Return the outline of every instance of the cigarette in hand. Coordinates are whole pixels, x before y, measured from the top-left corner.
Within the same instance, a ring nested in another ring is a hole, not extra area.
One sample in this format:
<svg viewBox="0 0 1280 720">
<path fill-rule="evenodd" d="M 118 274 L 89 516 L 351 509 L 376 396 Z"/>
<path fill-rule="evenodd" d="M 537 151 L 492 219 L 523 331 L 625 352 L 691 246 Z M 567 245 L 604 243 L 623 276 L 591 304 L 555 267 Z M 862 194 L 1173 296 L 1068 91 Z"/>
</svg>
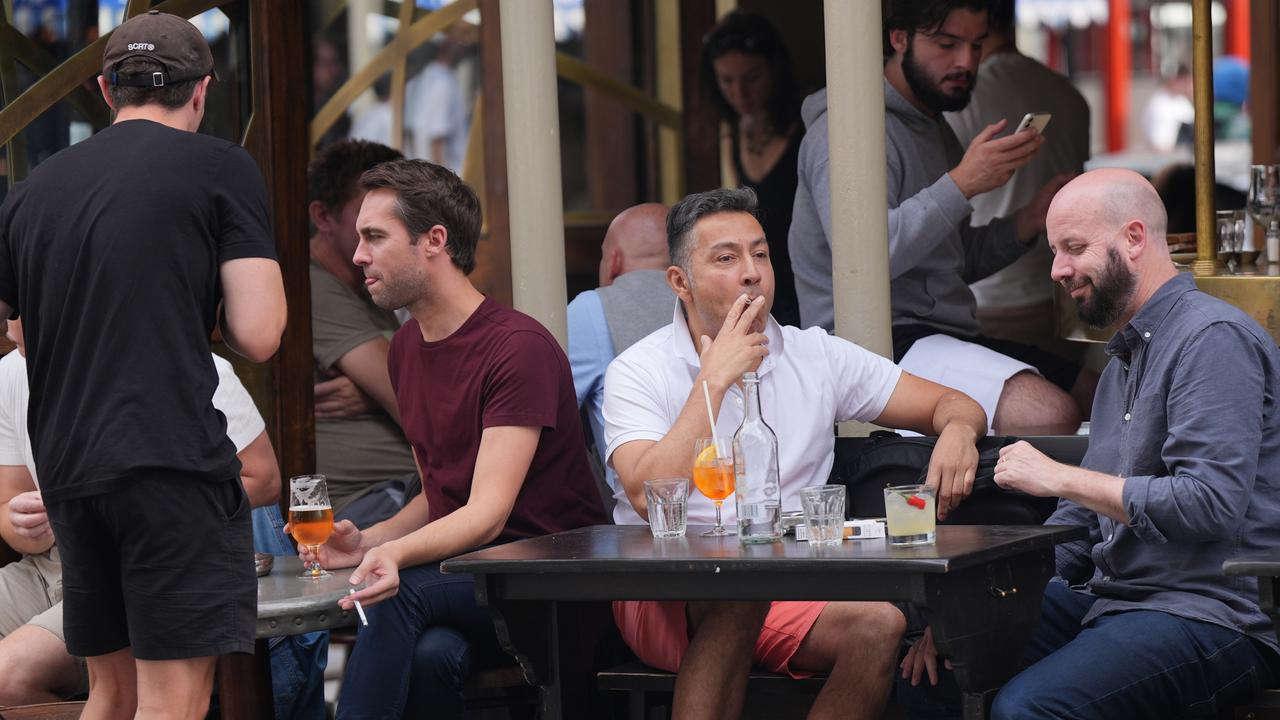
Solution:
<svg viewBox="0 0 1280 720">
<path fill-rule="evenodd" d="M 367 617 L 359 600 L 353 600 L 355 608 L 357 612 L 362 625 L 368 627 Z M 349 595 L 353 595 L 355 593 L 355 589 L 349 589 Z"/>
</svg>

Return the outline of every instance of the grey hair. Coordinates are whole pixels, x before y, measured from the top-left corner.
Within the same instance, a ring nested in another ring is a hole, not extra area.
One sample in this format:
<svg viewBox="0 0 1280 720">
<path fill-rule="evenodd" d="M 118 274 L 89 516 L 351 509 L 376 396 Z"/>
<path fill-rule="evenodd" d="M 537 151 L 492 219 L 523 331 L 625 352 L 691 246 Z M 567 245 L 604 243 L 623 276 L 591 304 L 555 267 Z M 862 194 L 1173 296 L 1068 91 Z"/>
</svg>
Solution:
<svg viewBox="0 0 1280 720">
<path fill-rule="evenodd" d="M 681 268 L 686 274 L 690 274 L 691 236 L 694 226 L 703 218 L 720 212 L 741 212 L 756 216 L 757 204 L 757 194 L 750 188 L 719 189 L 688 195 L 673 206 L 667 215 L 667 229 L 668 247 L 672 264 Z"/>
</svg>

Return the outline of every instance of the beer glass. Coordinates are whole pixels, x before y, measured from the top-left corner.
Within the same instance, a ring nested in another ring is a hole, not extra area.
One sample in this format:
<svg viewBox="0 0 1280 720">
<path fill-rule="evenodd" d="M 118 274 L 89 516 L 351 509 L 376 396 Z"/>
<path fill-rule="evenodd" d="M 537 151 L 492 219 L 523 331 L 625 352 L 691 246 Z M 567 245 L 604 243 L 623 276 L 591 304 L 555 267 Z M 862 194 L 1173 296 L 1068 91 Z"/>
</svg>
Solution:
<svg viewBox="0 0 1280 720">
<path fill-rule="evenodd" d="M 721 517 L 721 508 L 723 501 L 735 491 L 735 456 L 736 442 L 729 438 L 714 439 L 710 437 L 702 437 L 695 440 L 695 455 L 692 474 L 694 483 L 699 491 L 714 502 L 716 511 L 716 524 L 712 529 L 702 533 L 702 537 L 727 536 L 737 534 L 724 527 Z"/>
<path fill-rule="evenodd" d="M 334 518 L 324 475 L 315 474 L 292 477 L 290 481 L 290 499 L 289 518 L 290 532 L 299 546 L 306 547 L 311 553 L 314 559 L 304 564 L 304 571 L 300 579 L 311 580 L 329 576 L 328 572 L 322 569 L 316 556 L 320 546 L 327 541 L 333 530 Z"/>
</svg>

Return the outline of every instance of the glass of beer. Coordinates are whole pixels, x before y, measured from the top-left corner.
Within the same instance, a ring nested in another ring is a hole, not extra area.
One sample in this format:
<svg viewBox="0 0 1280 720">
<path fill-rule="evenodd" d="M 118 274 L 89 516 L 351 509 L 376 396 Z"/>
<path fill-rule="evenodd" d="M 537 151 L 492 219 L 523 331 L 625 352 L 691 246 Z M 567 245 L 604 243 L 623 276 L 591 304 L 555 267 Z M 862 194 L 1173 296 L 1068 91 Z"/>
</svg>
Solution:
<svg viewBox="0 0 1280 720">
<path fill-rule="evenodd" d="M 735 449 L 736 441 L 730 438 L 720 438 L 702 437 L 695 440 L 695 455 L 692 474 L 694 483 L 699 491 L 714 502 L 716 511 L 716 525 L 711 529 L 701 534 L 704 537 L 726 536 L 736 534 L 724 527 L 721 516 L 723 501 L 735 491 Z"/>
<path fill-rule="evenodd" d="M 304 564 L 304 571 L 300 579 L 311 580 L 329 576 L 315 557 L 320 547 L 327 541 L 333 530 L 334 518 L 324 475 L 315 474 L 291 477 L 290 484 L 289 530 L 298 545 L 307 548 L 313 556 L 312 560 Z"/>
</svg>

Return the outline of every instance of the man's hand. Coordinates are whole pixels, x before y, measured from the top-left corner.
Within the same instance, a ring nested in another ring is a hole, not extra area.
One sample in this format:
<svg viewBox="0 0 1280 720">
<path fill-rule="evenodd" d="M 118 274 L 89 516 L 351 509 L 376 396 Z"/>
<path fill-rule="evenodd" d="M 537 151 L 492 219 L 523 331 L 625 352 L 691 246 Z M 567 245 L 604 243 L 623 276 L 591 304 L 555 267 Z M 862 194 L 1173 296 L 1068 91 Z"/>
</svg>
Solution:
<svg viewBox="0 0 1280 720">
<path fill-rule="evenodd" d="M 1029 162 L 1045 140 L 1037 131 L 1026 131 L 995 139 L 994 135 L 1004 129 L 1008 122 L 1003 119 L 994 124 L 989 125 L 972 140 L 961 161 L 949 174 L 966 199 L 1002 186 L 1009 180 L 1015 171 Z"/>
<path fill-rule="evenodd" d="M 362 532 L 349 520 L 342 520 L 335 523 L 333 530 L 328 541 L 319 547 L 317 552 L 313 554 L 307 546 L 299 545 L 299 556 L 305 563 L 317 559 L 323 568 L 330 569 L 351 567 L 359 564 L 367 553 L 361 546 L 363 538 Z M 284 529 L 286 533 L 290 532 L 290 527 L 287 523 Z"/>
<path fill-rule="evenodd" d="M 745 372 L 755 371 L 768 353 L 766 334 L 752 330 L 763 310 L 765 298 L 760 295 L 750 301 L 745 293 L 736 299 L 728 311 L 723 325 L 714 341 L 705 335 L 700 338 L 701 377 L 718 389 L 726 389 L 738 381 Z"/>
<path fill-rule="evenodd" d="M 975 443 L 976 436 L 972 428 L 959 423 L 949 423 L 939 436 L 929 461 L 926 483 L 935 490 L 937 497 L 937 517 L 941 520 L 971 494 L 979 458 Z"/>
<path fill-rule="evenodd" d="M 995 468 L 994 478 L 997 485 L 1004 489 L 1020 491 L 1038 497 L 1057 497 L 1062 494 L 1058 482 L 1066 471 L 1070 471 L 1075 468 L 1054 461 L 1025 441 L 1020 441 L 1000 449 L 1000 456 Z"/>
<path fill-rule="evenodd" d="M 1058 191 L 1068 182 L 1075 177 L 1075 173 L 1060 173 L 1052 178 L 1039 190 L 1029 203 L 1015 213 L 1015 226 L 1014 230 L 1016 238 L 1025 245 L 1035 240 L 1045 231 L 1045 226 L 1047 211 L 1052 200 Z"/>
<path fill-rule="evenodd" d="M 23 492 L 13 497 L 8 504 L 9 519 L 16 533 L 26 539 L 36 543 L 53 542 L 53 536 L 46 510 L 39 490 Z"/>
<path fill-rule="evenodd" d="M 339 605 L 347 610 L 351 610 L 357 600 L 366 605 L 371 605 L 391 597 L 397 593 L 399 585 L 398 562 L 392 550 L 385 545 L 369 550 L 357 569 L 352 574 L 349 581 L 353 586 L 367 581 L 366 587 L 354 593 L 339 599 Z"/>
<path fill-rule="evenodd" d="M 937 650 L 933 642 L 931 627 L 926 629 L 921 639 L 910 647 L 900 666 L 902 678 L 910 680 L 912 686 L 917 686 L 924 675 L 927 674 L 930 684 L 936 686 L 938 682 L 937 663 Z M 946 669 L 952 669 L 951 661 L 945 660 Z"/>
<path fill-rule="evenodd" d="M 324 419 L 354 417 L 372 412 L 378 408 L 377 404 L 350 379 L 342 374 L 314 385 L 316 417 Z"/>
</svg>

